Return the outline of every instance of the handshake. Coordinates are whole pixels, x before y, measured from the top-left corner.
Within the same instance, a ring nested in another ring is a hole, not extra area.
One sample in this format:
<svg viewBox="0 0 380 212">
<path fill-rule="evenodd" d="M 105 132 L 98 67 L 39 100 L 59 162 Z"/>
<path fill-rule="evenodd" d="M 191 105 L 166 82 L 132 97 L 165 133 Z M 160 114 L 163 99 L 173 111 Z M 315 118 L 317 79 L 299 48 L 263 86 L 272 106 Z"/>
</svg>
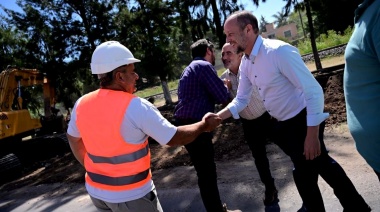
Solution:
<svg viewBox="0 0 380 212">
<path fill-rule="evenodd" d="M 212 113 L 208 112 L 208 113 L 204 115 L 201 122 L 203 123 L 204 131 L 207 132 L 213 131 L 216 127 L 220 125 L 222 121 L 222 119 L 219 115 Z"/>
</svg>

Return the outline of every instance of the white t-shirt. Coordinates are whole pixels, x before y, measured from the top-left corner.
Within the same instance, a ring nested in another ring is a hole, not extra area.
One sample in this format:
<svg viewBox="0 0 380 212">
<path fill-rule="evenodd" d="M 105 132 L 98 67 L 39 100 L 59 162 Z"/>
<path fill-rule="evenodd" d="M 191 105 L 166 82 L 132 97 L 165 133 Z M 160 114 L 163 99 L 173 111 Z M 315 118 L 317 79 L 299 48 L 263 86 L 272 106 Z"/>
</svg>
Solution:
<svg viewBox="0 0 380 212">
<path fill-rule="evenodd" d="M 141 98 L 137 97 L 132 99 L 125 113 L 123 121 L 120 130 L 120 132 L 123 138 L 130 143 L 135 144 L 142 143 L 150 136 L 162 145 L 166 145 L 171 139 L 177 131 L 177 127 L 173 125 L 161 115 L 157 108 L 148 101 Z M 101 200 L 113 203 L 117 203 L 129 201 L 141 198 L 154 189 L 154 182 L 151 180 L 139 188 L 126 191 L 109 191 L 96 188 L 86 183 L 86 189 L 90 195 Z M 76 108 L 82 98 L 80 98 L 75 104 L 71 114 L 71 118 L 68 127 L 67 133 L 74 137 L 80 138 L 81 136 L 76 124 Z"/>
</svg>

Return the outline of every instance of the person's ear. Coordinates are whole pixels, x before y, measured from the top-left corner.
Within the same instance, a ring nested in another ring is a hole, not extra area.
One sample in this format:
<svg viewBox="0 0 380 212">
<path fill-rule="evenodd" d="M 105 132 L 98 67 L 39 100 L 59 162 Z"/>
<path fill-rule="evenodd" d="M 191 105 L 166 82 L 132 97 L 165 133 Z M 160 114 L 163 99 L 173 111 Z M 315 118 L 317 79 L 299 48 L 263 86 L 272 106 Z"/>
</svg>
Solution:
<svg viewBox="0 0 380 212">
<path fill-rule="evenodd" d="M 206 55 L 211 55 L 212 52 L 211 51 L 209 48 L 207 48 L 206 53 Z"/>
<path fill-rule="evenodd" d="M 247 25 L 245 29 L 247 34 L 252 30 L 252 25 L 251 24 L 247 24 Z"/>
<path fill-rule="evenodd" d="M 119 81 L 124 81 L 124 78 L 122 72 L 118 71 L 120 72 L 116 72 L 115 77 L 116 80 Z"/>
</svg>

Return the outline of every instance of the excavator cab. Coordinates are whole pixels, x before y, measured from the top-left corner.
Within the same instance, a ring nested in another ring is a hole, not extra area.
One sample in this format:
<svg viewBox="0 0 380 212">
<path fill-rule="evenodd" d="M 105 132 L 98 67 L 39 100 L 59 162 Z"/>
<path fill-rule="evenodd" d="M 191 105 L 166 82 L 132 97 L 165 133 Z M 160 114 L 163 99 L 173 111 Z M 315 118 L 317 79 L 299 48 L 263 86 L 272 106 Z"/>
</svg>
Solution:
<svg viewBox="0 0 380 212">
<path fill-rule="evenodd" d="M 50 85 L 49 80 L 41 73 L 35 69 L 29 69 L 9 67 L 0 73 L 0 144 L 3 139 L 11 138 L 13 140 L 19 140 L 27 136 L 32 136 L 36 134 L 42 135 L 44 133 L 52 133 L 55 131 L 63 131 L 63 117 L 59 117 L 58 114 L 59 110 L 55 108 L 54 90 Z M 30 94 L 28 98 L 24 98 L 26 88 L 36 87 L 34 86 L 42 86 L 43 94 L 44 112 L 43 116 L 38 113 L 38 117 L 32 117 L 30 110 L 27 109 L 28 102 L 27 100 L 32 98 Z"/>
</svg>

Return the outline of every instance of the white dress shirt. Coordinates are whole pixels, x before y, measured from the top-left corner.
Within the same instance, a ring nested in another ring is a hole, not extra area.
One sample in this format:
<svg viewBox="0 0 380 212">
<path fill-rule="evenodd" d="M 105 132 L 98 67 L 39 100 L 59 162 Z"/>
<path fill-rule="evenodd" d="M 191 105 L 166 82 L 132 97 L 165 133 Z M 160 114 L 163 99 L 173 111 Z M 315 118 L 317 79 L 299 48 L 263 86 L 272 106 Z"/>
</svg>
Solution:
<svg viewBox="0 0 380 212">
<path fill-rule="evenodd" d="M 328 117 L 329 113 L 323 113 L 324 105 L 324 97 L 322 88 L 308 69 L 299 54 L 298 49 L 282 41 L 278 40 L 264 39 L 259 35 L 256 41 L 249 57 L 245 55 L 242 60 L 239 69 L 240 74 L 239 83 L 239 88 L 237 92 L 237 96 L 227 107 L 235 119 L 239 118 L 238 113 L 246 107 L 250 99 L 253 86 L 257 86 L 259 93 L 267 111 L 273 117 L 280 121 L 284 121 L 292 118 L 297 115 L 300 111 L 306 107 L 307 113 L 307 126 L 317 126 Z"/>
<path fill-rule="evenodd" d="M 256 87 L 255 86 L 252 93 L 251 98 L 247 106 L 243 110 L 239 112 L 239 116 L 242 118 L 249 120 L 255 119 L 259 117 L 266 112 L 266 111 L 265 107 Z M 228 69 L 219 77 L 222 79 L 226 79 L 230 80 L 231 84 L 231 89 L 229 89 L 231 97 L 235 98 L 237 94 L 240 73 L 239 71 L 236 75 Z"/>
</svg>

